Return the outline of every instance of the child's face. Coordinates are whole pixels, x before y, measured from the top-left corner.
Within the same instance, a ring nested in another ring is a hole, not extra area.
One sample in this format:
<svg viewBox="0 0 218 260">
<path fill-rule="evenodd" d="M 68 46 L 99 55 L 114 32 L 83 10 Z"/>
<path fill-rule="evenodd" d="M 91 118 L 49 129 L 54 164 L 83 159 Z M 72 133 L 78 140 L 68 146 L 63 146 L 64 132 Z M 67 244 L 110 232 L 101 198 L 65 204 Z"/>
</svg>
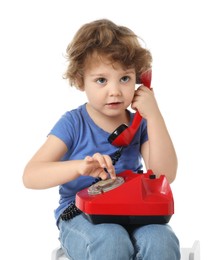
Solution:
<svg viewBox="0 0 218 260">
<path fill-rule="evenodd" d="M 84 73 L 84 89 L 86 93 L 91 108 L 102 115 L 103 114 L 107 116 L 114 117 L 119 116 L 124 114 L 126 109 L 131 103 L 135 93 L 136 75 L 135 69 L 133 68 L 125 70 L 122 67 L 119 63 L 111 63 L 111 61 L 104 57 L 100 58 L 99 57 L 95 59 L 89 59 L 86 65 Z"/>
</svg>

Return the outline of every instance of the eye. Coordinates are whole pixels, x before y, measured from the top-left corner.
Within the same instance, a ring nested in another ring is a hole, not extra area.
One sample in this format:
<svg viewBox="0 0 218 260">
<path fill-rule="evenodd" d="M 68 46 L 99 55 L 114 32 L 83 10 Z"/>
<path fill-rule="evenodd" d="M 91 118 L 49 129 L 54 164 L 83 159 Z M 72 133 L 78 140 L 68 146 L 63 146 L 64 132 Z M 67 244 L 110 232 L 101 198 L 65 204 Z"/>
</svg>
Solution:
<svg viewBox="0 0 218 260">
<path fill-rule="evenodd" d="M 108 81 L 104 78 L 99 78 L 95 81 L 100 84 L 104 84 Z"/>
<path fill-rule="evenodd" d="M 130 77 L 128 76 L 124 76 L 121 78 L 121 82 L 125 83 L 129 81 L 130 79 Z"/>
</svg>

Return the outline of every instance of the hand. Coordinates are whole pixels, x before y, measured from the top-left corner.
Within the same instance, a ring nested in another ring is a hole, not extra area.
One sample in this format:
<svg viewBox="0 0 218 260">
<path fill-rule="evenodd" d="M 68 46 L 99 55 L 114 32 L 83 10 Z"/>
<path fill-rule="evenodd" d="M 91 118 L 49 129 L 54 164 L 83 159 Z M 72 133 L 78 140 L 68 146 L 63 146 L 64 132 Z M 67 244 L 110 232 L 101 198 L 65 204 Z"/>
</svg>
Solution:
<svg viewBox="0 0 218 260">
<path fill-rule="evenodd" d="M 154 95 L 153 90 L 148 88 L 143 85 L 141 85 L 135 92 L 135 94 L 131 105 L 132 109 L 137 110 L 143 118 L 147 119 L 152 116 L 159 112 L 159 109 Z"/>
<path fill-rule="evenodd" d="M 112 179 L 116 179 L 116 175 L 114 167 L 111 160 L 110 156 L 106 155 L 103 155 L 99 153 L 97 153 L 92 156 L 86 156 L 84 160 L 82 162 L 81 175 L 87 175 L 95 177 L 99 177 L 104 180 L 111 176 Z"/>
</svg>

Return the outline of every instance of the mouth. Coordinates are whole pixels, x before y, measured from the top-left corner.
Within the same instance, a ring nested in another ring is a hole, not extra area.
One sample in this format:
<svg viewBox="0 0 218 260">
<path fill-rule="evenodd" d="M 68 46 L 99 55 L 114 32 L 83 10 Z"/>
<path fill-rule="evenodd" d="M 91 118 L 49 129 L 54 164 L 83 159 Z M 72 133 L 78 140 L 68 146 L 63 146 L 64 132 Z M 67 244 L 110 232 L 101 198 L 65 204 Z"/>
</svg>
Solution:
<svg viewBox="0 0 218 260">
<path fill-rule="evenodd" d="M 106 103 L 106 105 L 119 105 L 123 103 L 124 102 L 119 101 L 115 101 L 115 102 Z"/>
<path fill-rule="evenodd" d="M 123 103 L 121 102 L 112 102 L 105 104 L 109 106 L 112 105 L 119 105 Z"/>
</svg>

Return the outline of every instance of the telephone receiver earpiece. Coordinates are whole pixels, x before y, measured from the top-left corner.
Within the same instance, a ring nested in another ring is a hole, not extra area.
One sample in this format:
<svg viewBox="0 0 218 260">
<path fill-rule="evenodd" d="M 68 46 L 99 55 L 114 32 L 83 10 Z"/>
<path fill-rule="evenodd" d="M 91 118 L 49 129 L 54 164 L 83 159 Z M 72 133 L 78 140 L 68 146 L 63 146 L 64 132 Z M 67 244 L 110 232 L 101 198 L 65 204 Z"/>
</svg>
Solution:
<svg viewBox="0 0 218 260">
<path fill-rule="evenodd" d="M 137 111 L 134 116 L 132 124 L 129 127 L 125 124 L 120 125 L 119 127 L 115 129 L 113 133 L 110 135 L 108 139 L 109 143 L 110 143 L 115 146 L 120 147 L 128 146 L 131 142 L 140 125 L 142 118 L 139 112 Z M 141 83 L 147 87 L 150 88 L 152 75 L 152 70 L 150 69 L 145 72 L 141 74 L 140 79 Z"/>
</svg>

